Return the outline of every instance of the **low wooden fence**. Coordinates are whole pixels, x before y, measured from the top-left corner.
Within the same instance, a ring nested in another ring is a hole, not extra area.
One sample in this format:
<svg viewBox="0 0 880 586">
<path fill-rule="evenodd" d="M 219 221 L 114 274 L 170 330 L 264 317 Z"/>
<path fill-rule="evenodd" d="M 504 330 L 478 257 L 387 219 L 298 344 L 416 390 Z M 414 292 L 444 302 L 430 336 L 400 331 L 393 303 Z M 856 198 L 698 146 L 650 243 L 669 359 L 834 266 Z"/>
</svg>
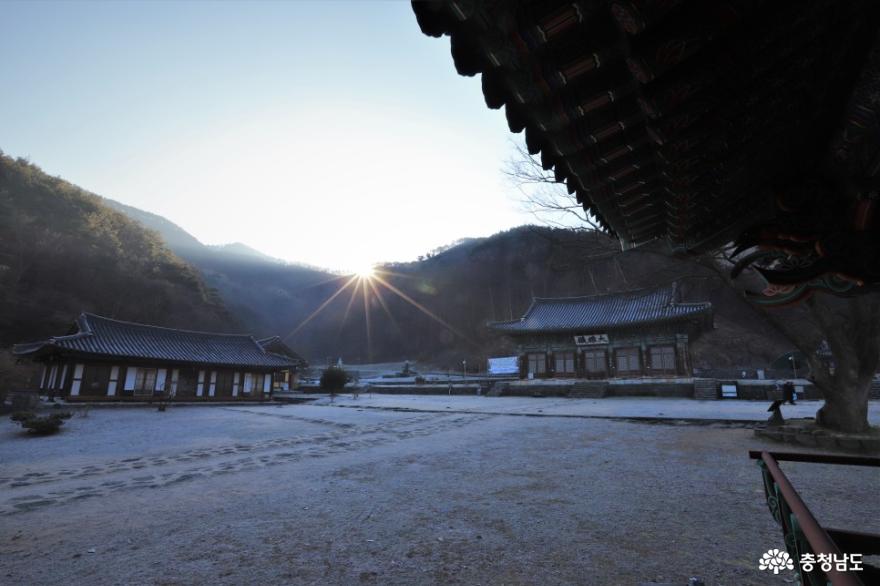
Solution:
<svg viewBox="0 0 880 586">
<path fill-rule="evenodd" d="M 757 460 L 762 472 L 766 501 L 772 515 L 782 529 L 786 550 L 799 574 L 802 586 L 864 586 L 880 584 L 880 568 L 863 562 L 863 557 L 880 554 L 880 535 L 858 532 L 845 529 L 835 529 L 821 526 L 779 466 L 778 461 L 790 461 L 840 465 L 880 467 L 880 458 L 813 454 L 758 451 L 749 451 L 750 458 Z"/>
</svg>

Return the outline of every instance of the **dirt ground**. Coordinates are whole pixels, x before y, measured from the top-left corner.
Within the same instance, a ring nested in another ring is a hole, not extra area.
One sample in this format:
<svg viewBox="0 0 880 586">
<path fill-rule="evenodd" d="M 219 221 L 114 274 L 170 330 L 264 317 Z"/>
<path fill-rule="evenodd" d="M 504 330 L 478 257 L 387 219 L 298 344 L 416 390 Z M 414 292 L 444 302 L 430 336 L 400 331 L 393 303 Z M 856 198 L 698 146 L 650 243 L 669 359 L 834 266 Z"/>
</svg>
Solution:
<svg viewBox="0 0 880 586">
<path fill-rule="evenodd" d="M 39 438 L 24 437 L 8 420 L 0 421 L 0 584 L 597 584 L 683 583 L 697 575 L 710 584 L 791 584 L 793 574 L 775 576 L 758 571 L 756 562 L 767 549 L 783 547 L 781 534 L 765 506 L 758 467 L 746 457 L 749 449 L 781 447 L 753 438 L 751 430 L 734 424 L 649 424 L 543 414 L 533 417 L 478 412 L 426 413 L 360 408 L 349 400 L 347 406 L 325 405 L 174 407 L 163 413 L 144 408 L 95 408 L 70 420 L 61 435 Z M 787 463 L 782 465 L 822 523 L 880 533 L 879 472 L 868 469 Z"/>
</svg>

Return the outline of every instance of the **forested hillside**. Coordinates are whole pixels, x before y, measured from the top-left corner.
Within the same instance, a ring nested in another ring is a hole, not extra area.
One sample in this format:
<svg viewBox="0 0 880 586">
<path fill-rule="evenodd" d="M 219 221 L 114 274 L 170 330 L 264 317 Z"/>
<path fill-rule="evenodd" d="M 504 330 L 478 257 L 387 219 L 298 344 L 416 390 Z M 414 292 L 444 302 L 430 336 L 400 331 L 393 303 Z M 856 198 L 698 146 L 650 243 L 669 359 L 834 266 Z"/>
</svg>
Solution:
<svg viewBox="0 0 880 586">
<path fill-rule="evenodd" d="M 61 179 L 50 176 L 28 161 L 0 155 L 0 326 L 0 347 L 8 347 L 13 343 L 65 332 L 79 312 L 83 310 L 121 319 L 179 327 L 228 331 L 238 329 L 238 323 L 226 310 L 220 298 L 205 285 L 199 273 L 172 253 L 158 235 L 104 204 L 102 199 Z"/>
</svg>

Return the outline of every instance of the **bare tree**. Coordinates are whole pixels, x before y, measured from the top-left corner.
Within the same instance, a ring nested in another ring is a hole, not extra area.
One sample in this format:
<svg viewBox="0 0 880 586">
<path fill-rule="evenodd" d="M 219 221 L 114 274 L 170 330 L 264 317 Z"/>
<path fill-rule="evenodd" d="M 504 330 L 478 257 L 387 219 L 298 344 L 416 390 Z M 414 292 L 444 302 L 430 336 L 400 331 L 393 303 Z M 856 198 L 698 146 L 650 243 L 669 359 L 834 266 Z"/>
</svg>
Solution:
<svg viewBox="0 0 880 586">
<path fill-rule="evenodd" d="M 578 201 L 575 195 L 568 193 L 563 184 L 558 182 L 553 171 L 545 170 L 537 157 L 530 154 L 522 144 L 511 141 L 516 153 L 505 162 L 502 172 L 523 197 L 520 201 L 526 211 L 533 215 L 539 222 L 551 226 L 579 230 L 593 230 L 598 231 L 599 227 Z"/>
<path fill-rule="evenodd" d="M 844 298 L 817 290 L 797 306 L 782 308 L 757 304 L 745 289 L 766 286 L 766 282 L 755 270 L 747 270 L 746 274 L 737 278 L 732 270 L 735 266 L 727 253 L 728 248 L 711 255 L 703 255 L 697 259 L 701 264 L 715 271 L 727 285 L 733 288 L 750 301 L 748 305 L 807 358 L 813 383 L 821 392 L 825 402 L 816 415 L 817 424 L 835 430 L 851 432 L 863 432 L 871 428 L 867 417 L 870 389 L 880 362 L 880 295 L 871 292 Z"/>
<path fill-rule="evenodd" d="M 694 256 L 693 260 L 716 273 L 726 285 L 734 289 L 760 317 L 808 358 L 812 380 L 823 396 L 824 403 L 815 416 L 817 424 L 835 430 L 850 432 L 863 432 L 870 428 L 867 416 L 870 387 L 880 362 L 880 295 L 873 293 L 844 298 L 817 291 L 798 307 L 781 309 L 758 304 L 746 290 L 764 289 L 769 285 L 757 271 L 747 267 L 741 271 L 734 271 L 733 246 L 729 244 L 710 253 Z M 597 223 L 557 179 L 552 171 L 544 170 L 538 157 L 530 155 L 522 145 L 515 144 L 515 154 L 505 165 L 503 172 L 523 196 L 522 205 L 539 221 L 552 226 L 599 231 Z M 619 250 L 595 250 L 584 250 L 583 260 L 615 256 Z M 672 253 L 659 247 L 642 247 L 634 251 L 668 256 Z"/>
</svg>

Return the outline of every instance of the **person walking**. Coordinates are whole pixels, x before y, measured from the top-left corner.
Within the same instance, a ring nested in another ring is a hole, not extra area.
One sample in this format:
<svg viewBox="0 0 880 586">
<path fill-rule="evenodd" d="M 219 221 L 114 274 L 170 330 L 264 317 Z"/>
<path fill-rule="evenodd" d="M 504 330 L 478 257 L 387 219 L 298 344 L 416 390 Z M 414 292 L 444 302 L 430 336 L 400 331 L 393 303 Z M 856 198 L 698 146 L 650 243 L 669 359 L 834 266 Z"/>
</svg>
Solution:
<svg viewBox="0 0 880 586">
<path fill-rule="evenodd" d="M 783 387 L 783 401 L 792 405 L 796 405 L 795 399 L 796 397 L 795 388 L 794 384 L 790 381 L 786 381 Z"/>
</svg>

